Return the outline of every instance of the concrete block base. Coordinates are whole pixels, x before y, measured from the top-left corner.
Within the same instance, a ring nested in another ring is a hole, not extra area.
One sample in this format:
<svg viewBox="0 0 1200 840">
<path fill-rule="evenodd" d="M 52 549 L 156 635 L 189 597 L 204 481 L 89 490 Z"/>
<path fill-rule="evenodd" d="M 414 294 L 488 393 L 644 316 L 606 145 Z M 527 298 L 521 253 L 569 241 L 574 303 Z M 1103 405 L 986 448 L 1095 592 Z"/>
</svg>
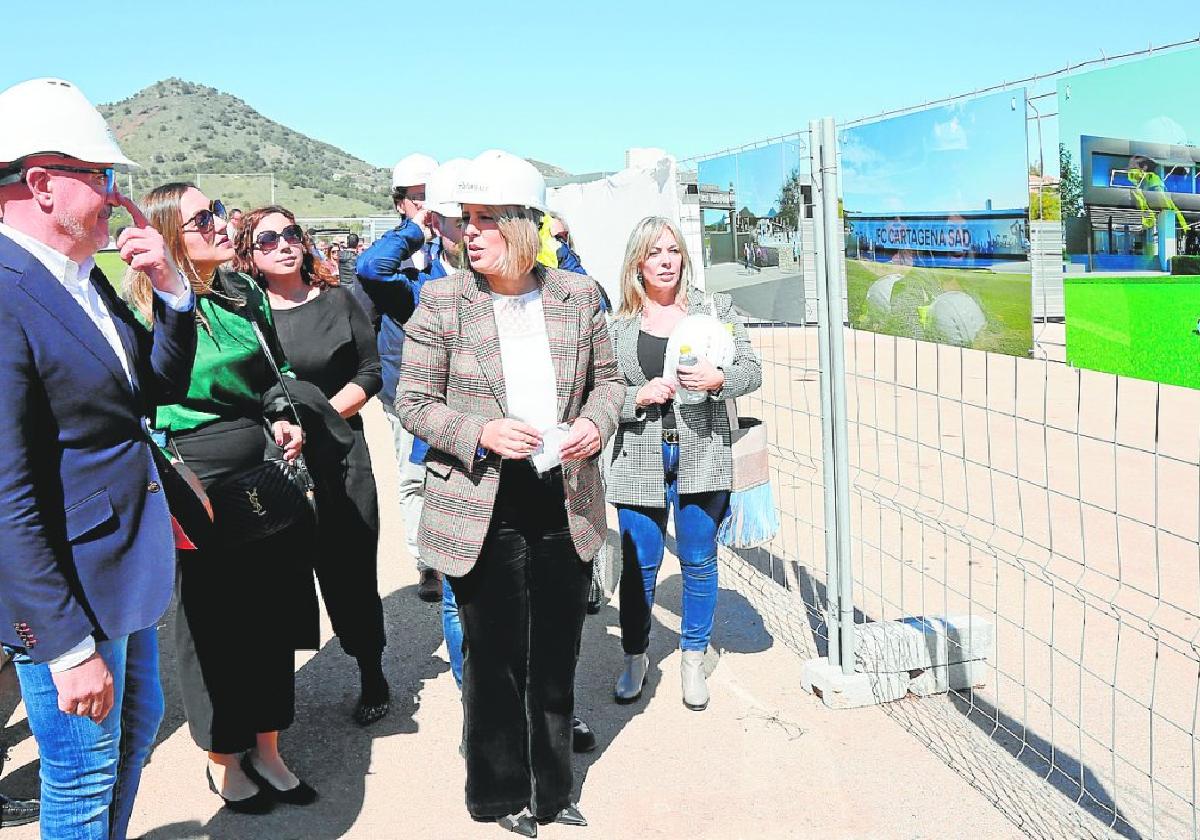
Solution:
<svg viewBox="0 0 1200 840">
<path fill-rule="evenodd" d="M 847 675 L 824 659 L 809 660 L 804 664 L 802 680 L 804 690 L 821 697 L 830 708 L 854 708 L 894 701 L 911 693 L 922 696 L 984 686 L 988 671 L 988 661 L 994 652 L 995 634 L 990 623 L 978 616 L 954 616 L 945 618 L 915 617 L 895 621 L 867 623 L 856 628 L 855 672 Z"/>
<path fill-rule="evenodd" d="M 825 658 L 818 658 L 805 661 L 802 671 L 802 686 L 804 690 L 822 699 L 826 706 L 837 709 L 859 708 L 897 700 L 908 693 L 909 679 L 907 675 L 854 673 L 845 675 L 839 666 L 831 666 Z"/>
</svg>

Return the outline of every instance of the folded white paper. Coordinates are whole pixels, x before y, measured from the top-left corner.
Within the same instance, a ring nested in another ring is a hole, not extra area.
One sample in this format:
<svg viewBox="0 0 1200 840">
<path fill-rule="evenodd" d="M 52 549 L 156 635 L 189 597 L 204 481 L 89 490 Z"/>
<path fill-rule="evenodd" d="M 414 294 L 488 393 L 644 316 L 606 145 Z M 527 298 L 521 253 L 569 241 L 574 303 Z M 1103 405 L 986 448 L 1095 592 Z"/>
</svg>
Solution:
<svg viewBox="0 0 1200 840">
<path fill-rule="evenodd" d="M 548 472 L 561 464 L 561 448 L 571 428 L 568 424 L 563 423 L 541 430 L 542 442 L 538 449 L 529 457 L 538 473 L 543 474 Z"/>
</svg>

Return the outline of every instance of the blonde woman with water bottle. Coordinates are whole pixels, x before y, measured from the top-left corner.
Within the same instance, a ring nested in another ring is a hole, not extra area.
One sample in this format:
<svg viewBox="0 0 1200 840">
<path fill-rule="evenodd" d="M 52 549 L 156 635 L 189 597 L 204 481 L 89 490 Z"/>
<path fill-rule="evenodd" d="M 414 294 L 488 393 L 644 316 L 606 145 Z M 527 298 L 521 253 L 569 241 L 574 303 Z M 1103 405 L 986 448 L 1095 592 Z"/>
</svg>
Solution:
<svg viewBox="0 0 1200 840">
<path fill-rule="evenodd" d="M 620 585 L 620 614 L 625 663 L 614 690 L 616 702 L 629 703 L 639 699 L 647 673 L 651 607 L 663 555 L 668 514 L 674 510 L 676 543 L 683 578 L 682 653 L 682 698 L 689 710 L 702 711 L 710 701 L 702 663 L 712 630 L 718 592 L 716 534 L 728 507 L 732 478 L 731 436 L 725 400 L 752 392 L 761 385 L 761 368 L 745 329 L 733 312 L 730 295 L 707 295 L 689 286 L 691 264 L 679 229 L 666 218 L 642 219 L 629 238 L 621 276 L 621 304 L 611 328 L 613 346 L 628 388 L 614 444 L 606 498 L 617 507 L 623 551 L 623 570 Z M 686 316 L 712 313 L 733 331 L 735 349 L 732 362 L 719 367 L 687 346 L 679 348 L 679 358 L 667 360 L 668 340 Z"/>
</svg>

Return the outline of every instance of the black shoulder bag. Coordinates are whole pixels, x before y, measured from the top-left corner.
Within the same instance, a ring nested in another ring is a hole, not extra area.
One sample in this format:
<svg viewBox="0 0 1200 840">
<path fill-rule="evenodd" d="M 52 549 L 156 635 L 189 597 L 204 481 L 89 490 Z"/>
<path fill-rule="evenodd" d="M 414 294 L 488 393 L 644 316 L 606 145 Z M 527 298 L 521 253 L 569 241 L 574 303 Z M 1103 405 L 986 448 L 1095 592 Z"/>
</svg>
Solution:
<svg viewBox="0 0 1200 840">
<path fill-rule="evenodd" d="M 217 544 L 225 546 L 239 545 L 270 537 L 297 523 L 316 521 L 315 485 L 302 455 L 289 462 L 281 456 L 265 457 L 264 462 L 220 478 L 206 489 L 213 511 L 213 539 Z M 261 348 L 276 376 L 297 423 L 300 419 L 283 376 L 260 327 L 255 313 L 250 312 L 250 320 Z M 266 432 L 270 447 L 276 447 L 268 422 Z"/>
</svg>

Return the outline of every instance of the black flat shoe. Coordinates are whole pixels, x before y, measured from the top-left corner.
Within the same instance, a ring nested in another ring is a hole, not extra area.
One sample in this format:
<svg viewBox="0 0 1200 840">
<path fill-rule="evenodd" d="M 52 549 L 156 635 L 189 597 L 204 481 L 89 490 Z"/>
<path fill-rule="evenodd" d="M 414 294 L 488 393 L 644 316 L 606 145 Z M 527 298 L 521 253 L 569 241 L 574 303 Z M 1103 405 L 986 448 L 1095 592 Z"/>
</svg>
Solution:
<svg viewBox="0 0 1200 840">
<path fill-rule="evenodd" d="M 570 826 L 585 827 L 588 825 L 587 821 L 576 804 L 570 804 L 564 808 L 556 815 L 551 819 L 538 820 L 539 823 L 544 824 L 556 823 Z"/>
<path fill-rule="evenodd" d="M 537 838 L 538 822 L 528 813 L 523 813 L 501 817 L 495 820 L 501 827 L 513 833 L 530 838 Z"/>
<path fill-rule="evenodd" d="M 226 797 L 216 787 L 210 768 L 206 767 L 206 776 L 211 792 L 219 796 L 224 801 L 224 807 L 233 812 L 251 815 L 261 815 L 270 812 L 273 808 L 274 804 L 271 798 L 260 788 L 257 793 L 245 799 L 233 800 Z"/>
<path fill-rule="evenodd" d="M 39 819 L 40 811 L 40 804 L 38 800 L 25 800 L 13 799 L 0 795 L 0 827 L 14 827 L 33 823 Z"/>
<path fill-rule="evenodd" d="M 242 769 L 250 779 L 260 786 L 264 794 L 274 801 L 286 804 L 302 806 L 311 804 L 317 800 L 318 794 L 314 789 L 302 780 L 293 788 L 286 790 L 276 788 L 254 768 L 249 751 L 242 758 Z"/>
<path fill-rule="evenodd" d="M 359 703 L 354 708 L 354 722 L 360 726 L 370 726 L 386 718 L 391 710 L 391 697 L 385 697 L 383 701 L 375 703 L 367 702 L 364 697 L 359 697 Z"/>
<path fill-rule="evenodd" d="M 578 753 L 588 753 L 595 750 L 597 745 L 596 737 L 594 733 L 587 724 L 578 717 L 573 717 L 572 736 L 572 744 L 573 752 Z"/>
</svg>

